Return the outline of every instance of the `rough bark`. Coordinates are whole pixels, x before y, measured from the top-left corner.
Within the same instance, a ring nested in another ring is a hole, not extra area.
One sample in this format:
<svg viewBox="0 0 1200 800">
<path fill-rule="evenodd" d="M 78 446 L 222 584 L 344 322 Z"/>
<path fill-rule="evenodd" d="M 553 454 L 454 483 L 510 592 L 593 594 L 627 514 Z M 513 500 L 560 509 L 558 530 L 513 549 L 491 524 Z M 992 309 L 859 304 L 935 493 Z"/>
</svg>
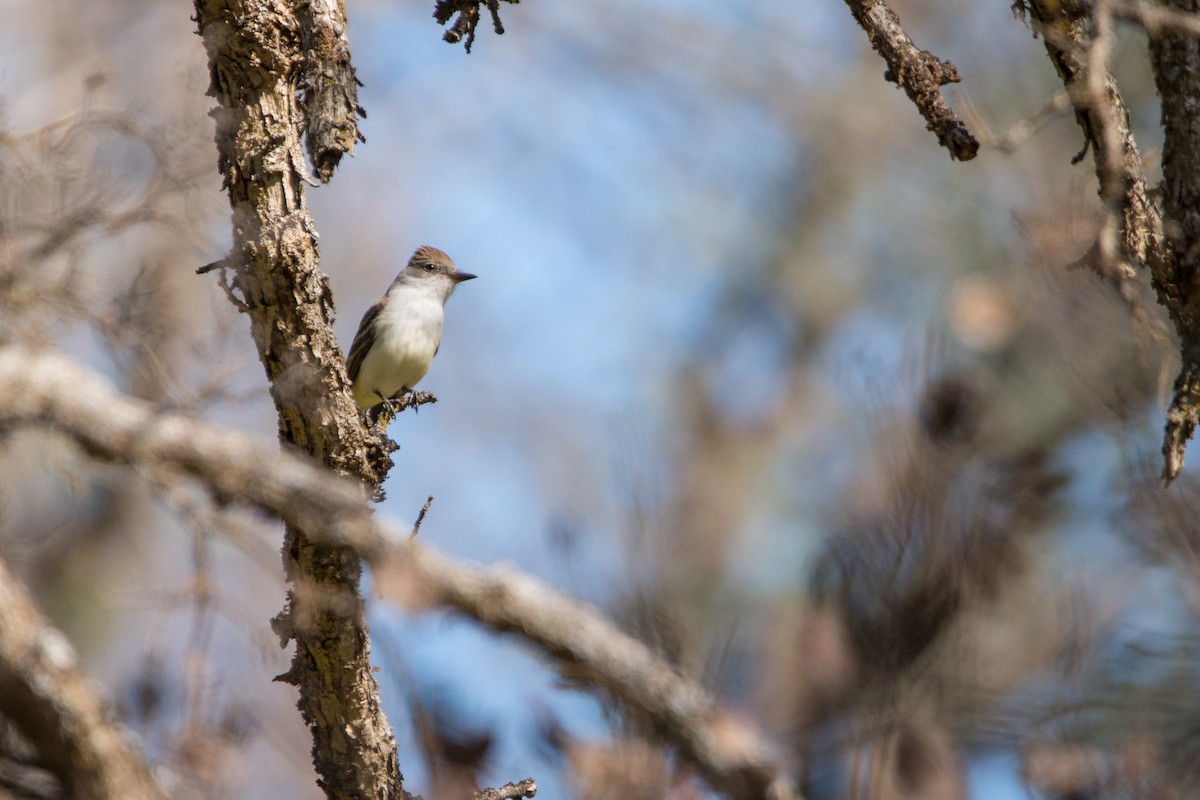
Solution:
<svg viewBox="0 0 1200 800">
<path fill-rule="evenodd" d="M 952 159 L 965 161 L 973 159 L 978 151 L 978 142 L 950 107 L 941 92 L 941 86 L 961 80 L 955 64 L 941 60 L 931 52 L 918 48 L 902 28 L 899 17 L 881 0 L 846 0 L 853 16 L 866 33 L 871 44 L 888 65 L 886 79 L 894 82 L 905 91 L 927 122 L 927 128 L 937 136 L 940 144 L 947 149 Z"/>
<path fill-rule="evenodd" d="M 331 327 L 333 305 L 326 278 L 319 272 L 316 233 L 305 202 L 307 170 L 301 138 L 312 126 L 301 103 L 301 82 L 310 72 L 306 54 L 321 37 L 305 27 L 312 19 L 313 5 L 277 0 L 196 0 L 196 17 L 209 59 L 212 94 L 220 104 L 214 111 L 219 168 L 232 206 L 233 252 L 220 268 L 232 271 L 231 294 L 240 295 L 279 416 L 280 439 L 337 471 L 377 487 L 389 465 L 382 444 L 366 429 L 348 391 L 341 354 Z M 371 671 L 363 603 L 359 589 L 361 565 L 353 549 L 316 543 L 299 521 L 288 526 L 283 551 L 290 586 L 287 608 L 274 621 L 282 642 L 296 641 L 291 669 L 281 678 L 298 686 L 300 711 L 313 736 L 313 759 L 328 797 L 400 798 L 402 785 L 392 732 L 381 710 L 377 686 Z M 345 114 L 330 123 L 332 131 L 345 129 Z"/>
<path fill-rule="evenodd" d="M 1030 0 L 1027 6 L 1037 33 L 1041 34 L 1048 54 L 1066 88 L 1086 143 L 1077 158 L 1081 158 L 1091 147 L 1101 200 L 1120 213 L 1119 234 L 1123 251 L 1113 257 L 1130 259 L 1138 265 L 1149 268 L 1157 289 L 1162 275 L 1163 246 L 1162 229 L 1158 211 L 1149 198 L 1142 160 L 1130 127 L 1128 110 L 1104 59 L 1097 63 L 1091 58 L 1094 41 L 1093 22 L 1088 3 L 1053 0 Z"/>
<path fill-rule="evenodd" d="M 1141 156 L 1134 140 L 1127 109 L 1106 64 L 1113 15 L 1136 17 L 1127 7 L 1100 0 L 1096 5 L 1078 0 L 1019 0 L 1015 7 L 1028 11 L 1070 95 L 1086 144 L 1093 151 L 1100 196 L 1108 210 L 1096 248 L 1102 268 L 1121 282 L 1134 276 L 1126 261 L 1148 270 L 1158 302 L 1166 308 L 1180 341 L 1181 366 L 1167 418 L 1163 447 L 1163 477 L 1169 484 L 1183 468 L 1185 448 L 1200 422 L 1200 288 L 1196 284 L 1196 266 L 1200 251 L 1200 216 L 1196 211 L 1200 195 L 1200 53 L 1187 25 L 1171 25 L 1159 14 L 1148 28 L 1152 63 L 1161 99 L 1164 134 L 1162 211 L 1149 198 Z M 1195 11 L 1195 0 L 1179 0 L 1173 4 L 1179 11 Z"/>
<path fill-rule="evenodd" d="M 350 60 L 349 46 L 346 36 L 347 22 L 343 0 L 303 0 L 297 3 L 304 55 L 302 70 L 303 105 L 306 115 L 306 145 L 318 178 L 325 182 L 329 181 L 344 154 L 352 155 L 356 142 L 365 140 L 358 128 L 357 120 L 366 113 L 357 103 L 358 80 Z"/>
<path fill-rule="evenodd" d="M 1200 267 L 1200 42 L 1193 33 L 1166 26 L 1150 35 L 1150 53 L 1157 87 L 1161 98 L 1164 136 L 1162 199 L 1166 237 L 1170 247 L 1162 269 L 1160 297 L 1170 310 L 1180 338 L 1182 365 L 1174 386 L 1175 394 L 1168 412 L 1163 450 L 1165 459 L 1164 478 L 1173 479 L 1182 468 L 1184 448 L 1200 423 L 1200 286 L 1196 285 Z M 1200 10 L 1198 0 L 1168 0 L 1167 5 L 1191 15 Z"/>
<path fill-rule="evenodd" d="M 129 743 L 108 707 L 95 695 L 87 679 L 76 669 L 74 652 L 66 637 L 49 625 L 26 592 L 0 560 L 0 609 L 4 610 L 0 626 L 0 715 L 11 721 L 36 750 L 42 763 L 60 780 L 64 796 L 81 800 L 151 800 L 168 796 L 156 782 L 141 755 Z"/>
</svg>

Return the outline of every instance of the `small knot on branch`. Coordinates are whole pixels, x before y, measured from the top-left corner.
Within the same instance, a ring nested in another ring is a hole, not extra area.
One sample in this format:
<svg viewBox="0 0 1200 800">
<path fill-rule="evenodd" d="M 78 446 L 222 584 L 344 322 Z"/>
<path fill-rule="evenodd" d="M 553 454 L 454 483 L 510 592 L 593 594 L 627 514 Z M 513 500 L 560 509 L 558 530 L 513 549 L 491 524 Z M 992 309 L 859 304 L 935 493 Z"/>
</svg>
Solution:
<svg viewBox="0 0 1200 800">
<path fill-rule="evenodd" d="M 891 66 L 886 70 L 884 76 L 885 80 L 896 84 L 902 88 L 913 86 L 927 86 L 931 85 L 942 86 L 953 83 L 960 83 L 962 79 L 955 64 L 948 60 L 939 60 L 936 55 L 927 50 L 918 50 L 899 66 L 899 75 Z"/>
</svg>

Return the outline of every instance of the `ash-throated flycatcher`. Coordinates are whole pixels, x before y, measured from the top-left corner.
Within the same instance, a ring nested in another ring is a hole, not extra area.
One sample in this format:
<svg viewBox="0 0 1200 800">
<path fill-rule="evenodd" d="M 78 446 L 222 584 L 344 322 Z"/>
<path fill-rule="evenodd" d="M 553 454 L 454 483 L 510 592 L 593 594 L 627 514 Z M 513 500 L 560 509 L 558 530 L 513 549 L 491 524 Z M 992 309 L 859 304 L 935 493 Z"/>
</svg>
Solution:
<svg viewBox="0 0 1200 800">
<path fill-rule="evenodd" d="M 457 285 L 478 276 L 459 271 L 447 253 L 432 247 L 419 247 L 383 296 L 363 317 L 349 352 L 347 366 L 354 399 L 361 409 L 366 410 L 412 389 L 427 372 L 440 344 L 444 320 L 443 306 Z"/>
</svg>

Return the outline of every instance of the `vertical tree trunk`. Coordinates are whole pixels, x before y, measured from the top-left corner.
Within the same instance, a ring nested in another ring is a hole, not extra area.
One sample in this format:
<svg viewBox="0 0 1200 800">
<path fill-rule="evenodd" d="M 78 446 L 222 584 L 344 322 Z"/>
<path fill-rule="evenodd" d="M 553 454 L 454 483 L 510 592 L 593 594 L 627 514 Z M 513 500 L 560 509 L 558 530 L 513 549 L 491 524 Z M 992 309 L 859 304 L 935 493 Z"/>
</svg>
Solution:
<svg viewBox="0 0 1200 800">
<path fill-rule="evenodd" d="M 325 277 L 319 272 L 316 234 L 305 201 L 306 166 L 302 144 L 306 123 L 300 83 L 320 54 L 304 49 L 304 43 L 324 40 L 302 29 L 314 20 L 309 4 L 279 0 L 196 0 L 196 16 L 208 55 L 211 74 L 210 92 L 220 103 L 214 113 L 220 168 L 232 207 L 233 252 L 224 265 L 233 271 L 232 289 L 244 304 L 279 416 L 280 438 L 341 473 L 357 477 L 370 487 L 378 485 L 390 464 L 380 442 L 366 430 L 348 392 L 341 356 L 331 328 L 332 300 Z M 303 530 L 289 525 L 283 550 L 286 571 L 291 584 L 287 607 L 274 622 L 283 643 L 294 640 L 296 649 L 290 670 L 280 678 L 299 687 L 299 710 L 312 731 L 314 763 L 328 798 L 397 798 L 403 794 L 392 732 L 381 710 L 377 685 L 371 672 L 363 603 L 359 589 L 361 565 L 350 549 L 315 544 Z"/>
</svg>

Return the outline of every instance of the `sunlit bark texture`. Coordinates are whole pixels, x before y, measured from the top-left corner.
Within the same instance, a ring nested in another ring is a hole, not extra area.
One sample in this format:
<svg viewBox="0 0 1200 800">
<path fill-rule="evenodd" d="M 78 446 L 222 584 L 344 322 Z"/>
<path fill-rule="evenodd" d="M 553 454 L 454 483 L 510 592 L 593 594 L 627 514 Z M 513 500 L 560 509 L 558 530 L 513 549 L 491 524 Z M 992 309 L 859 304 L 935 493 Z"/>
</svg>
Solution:
<svg viewBox="0 0 1200 800">
<path fill-rule="evenodd" d="M 387 461 L 362 423 L 348 392 L 340 353 L 331 327 L 332 301 L 325 277 L 319 272 L 316 233 L 304 199 L 308 174 L 302 143 L 307 115 L 299 83 L 319 53 L 305 50 L 304 43 L 322 40 L 304 27 L 325 18 L 296 11 L 301 3 L 197 1 L 196 11 L 210 66 L 220 170 L 232 206 L 233 250 L 219 270 L 232 273 L 230 294 L 246 313 L 278 413 L 280 438 L 338 471 L 378 486 Z M 371 672 L 362 598 L 359 591 L 361 563 L 350 549 L 317 544 L 294 524 L 287 529 L 283 555 L 291 589 L 286 610 L 274 621 L 282 643 L 296 642 L 292 668 L 281 678 L 299 687 L 299 707 L 312 732 L 314 762 L 328 797 L 399 797 L 402 791 L 392 732 L 380 708 L 377 685 Z M 326 140 L 320 145 L 323 165 L 332 164 Z M 341 136 L 342 146 L 352 145 L 355 136 Z"/>
</svg>

